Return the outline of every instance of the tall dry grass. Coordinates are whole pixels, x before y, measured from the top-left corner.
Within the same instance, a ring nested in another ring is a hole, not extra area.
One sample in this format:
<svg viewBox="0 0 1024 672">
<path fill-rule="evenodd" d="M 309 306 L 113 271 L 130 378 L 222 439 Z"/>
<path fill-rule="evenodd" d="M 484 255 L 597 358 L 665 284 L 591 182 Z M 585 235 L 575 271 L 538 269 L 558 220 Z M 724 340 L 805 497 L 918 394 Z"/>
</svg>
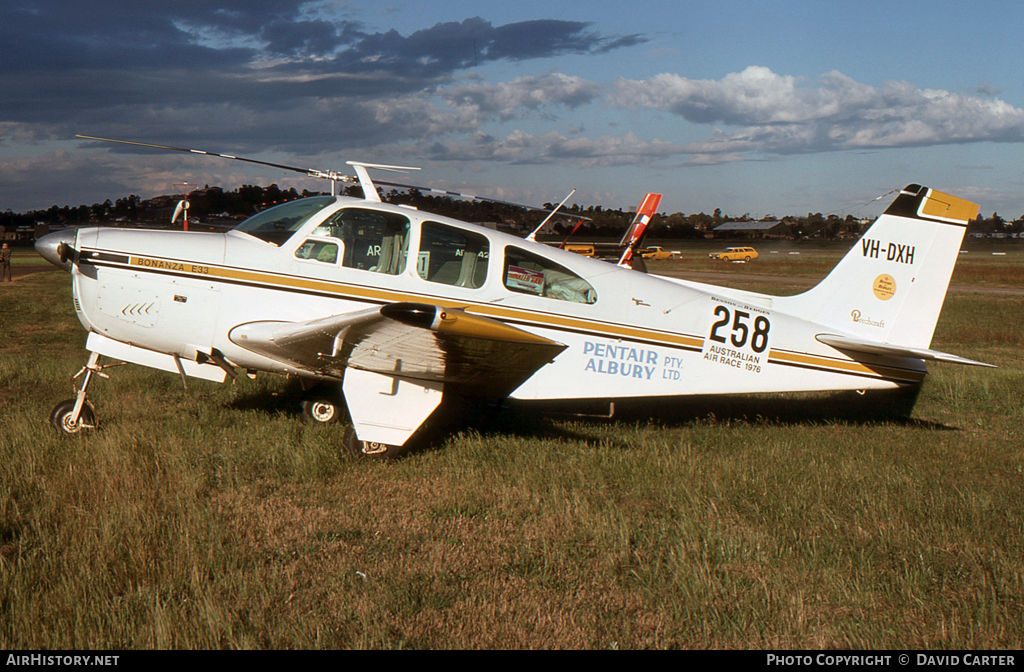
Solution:
<svg viewBox="0 0 1024 672">
<path fill-rule="evenodd" d="M 544 416 L 527 407 L 472 419 L 407 459 L 382 465 L 339 456 L 340 427 L 311 427 L 298 421 L 295 391 L 286 381 L 270 377 L 227 387 L 196 381 L 185 394 L 176 376 L 126 365 L 91 388 L 102 428 L 86 435 L 62 439 L 46 423 L 51 405 L 71 395 L 69 377 L 85 362 L 84 338 L 70 305 L 67 274 L 26 277 L 0 294 L 0 617 L 0 646 L 7 648 L 955 648 L 1019 648 L 1024 642 L 1024 451 L 1024 381 L 1016 298 L 949 299 L 935 346 L 1001 365 L 997 371 L 935 365 L 910 420 L 879 419 L 868 398 L 809 395 L 690 403 L 610 420 Z"/>
</svg>

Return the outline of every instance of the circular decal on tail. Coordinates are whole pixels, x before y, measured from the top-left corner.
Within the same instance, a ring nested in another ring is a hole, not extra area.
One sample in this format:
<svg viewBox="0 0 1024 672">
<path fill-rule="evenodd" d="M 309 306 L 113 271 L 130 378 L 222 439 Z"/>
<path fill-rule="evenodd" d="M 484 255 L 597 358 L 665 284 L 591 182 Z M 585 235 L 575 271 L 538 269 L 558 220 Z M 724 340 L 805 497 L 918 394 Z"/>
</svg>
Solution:
<svg viewBox="0 0 1024 672">
<path fill-rule="evenodd" d="M 896 283 L 894 278 L 887 274 L 882 274 L 875 279 L 873 285 L 873 290 L 874 294 L 879 300 L 886 301 L 893 297 L 896 292 Z"/>
</svg>

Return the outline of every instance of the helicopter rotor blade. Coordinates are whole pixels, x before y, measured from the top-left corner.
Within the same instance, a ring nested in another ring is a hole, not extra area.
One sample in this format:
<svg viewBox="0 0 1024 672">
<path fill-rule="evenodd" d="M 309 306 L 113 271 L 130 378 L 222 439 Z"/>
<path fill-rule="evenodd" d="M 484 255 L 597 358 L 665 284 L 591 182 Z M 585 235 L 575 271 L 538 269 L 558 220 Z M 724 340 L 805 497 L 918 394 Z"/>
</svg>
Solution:
<svg viewBox="0 0 1024 672">
<path fill-rule="evenodd" d="M 298 167 L 220 153 L 194 149 L 123 140 L 76 134 L 75 137 L 90 140 L 109 142 L 196 154 L 246 162 L 296 172 L 312 177 L 344 181 L 354 181 L 353 177 L 332 171 L 323 171 L 316 169 Z"/>
<path fill-rule="evenodd" d="M 376 180 L 377 185 L 394 187 L 402 189 L 413 189 L 421 192 L 470 200 L 483 201 L 495 203 L 509 206 L 550 213 L 554 214 L 558 209 L 551 210 L 536 206 L 506 201 L 494 198 L 484 197 L 441 189 Z M 563 212 L 562 215 L 571 218 L 584 220 L 591 219 L 579 215 Z"/>
<path fill-rule="evenodd" d="M 310 177 L 328 179 L 334 182 L 360 182 L 364 189 L 364 193 L 375 193 L 375 185 L 379 185 L 404 189 L 413 189 L 423 192 L 470 200 L 489 202 L 553 214 L 558 208 L 551 210 L 539 207 L 434 188 L 383 181 L 370 180 L 368 175 L 353 176 L 333 171 L 325 171 L 309 168 L 304 168 L 209 151 L 148 143 L 77 134 L 76 138 L 189 153 L 246 162 L 300 173 Z M 414 167 L 383 165 L 349 161 L 348 165 L 352 166 L 360 173 L 365 173 L 367 168 L 392 172 L 403 172 L 420 169 Z M 585 220 L 589 218 L 562 211 L 561 215 L 574 219 Z M 332 183 L 332 195 L 335 190 Z M 369 200 L 373 200 L 373 196 L 368 196 Z"/>
</svg>

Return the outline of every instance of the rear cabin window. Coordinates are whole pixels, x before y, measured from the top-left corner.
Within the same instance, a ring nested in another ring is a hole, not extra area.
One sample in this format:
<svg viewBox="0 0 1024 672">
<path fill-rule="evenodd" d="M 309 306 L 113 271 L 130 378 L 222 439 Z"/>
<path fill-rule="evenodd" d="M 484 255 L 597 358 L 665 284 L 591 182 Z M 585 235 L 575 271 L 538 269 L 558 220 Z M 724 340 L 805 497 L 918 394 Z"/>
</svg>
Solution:
<svg viewBox="0 0 1024 672">
<path fill-rule="evenodd" d="M 593 304 L 597 299 L 596 291 L 589 283 L 570 270 L 548 259 L 514 247 L 507 247 L 505 253 L 503 280 L 505 287 L 511 291 L 578 303 Z"/>
<path fill-rule="evenodd" d="M 295 257 L 300 259 L 317 261 L 322 263 L 333 264 L 337 263 L 338 257 L 339 245 L 335 242 L 316 239 L 307 239 L 303 243 L 295 252 Z"/>
<path fill-rule="evenodd" d="M 426 222 L 422 225 L 420 246 L 417 262 L 417 274 L 425 280 L 450 285 L 471 288 L 480 288 L 486 280 L 489 257 L 489 243 L 485 236 L 433 222 Z"/>
<path fill-rule="evenodd" d="M 338 211 L 314 230 L 312 235 L 336 238 L 342 242 L 342 265 L 346 267 L 393 275 L 401 274 L 406 266 L 410 225 L 408 219 L 396 214 L 358 208 L 351 208 Z"/>
</svg>

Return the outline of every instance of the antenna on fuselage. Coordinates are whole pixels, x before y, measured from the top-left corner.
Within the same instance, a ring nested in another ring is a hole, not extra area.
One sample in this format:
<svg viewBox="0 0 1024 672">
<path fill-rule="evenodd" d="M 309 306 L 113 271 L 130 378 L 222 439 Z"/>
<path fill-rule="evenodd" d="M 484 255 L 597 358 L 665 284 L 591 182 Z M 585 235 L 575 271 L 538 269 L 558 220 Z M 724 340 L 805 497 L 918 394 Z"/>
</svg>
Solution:
<svg viewBox="0 0 1024 672">
<path fill-rule="evenodd" d="M 527 236 L 526 240 L 533 242 L 536 242 L 536 235 L 551 219 L 576 191 L 574 188 L 550 213 L 540 224 L 540 225 Z M 580 223 L 582 223 L 583 219 L 580 219 Z"/>
<path fill-rule="evenodd" d="M 367 168 L 371 168 L 388 172 L 392 172 L 403 173 L 409 171 L 417 171 L 421 169 L 417 167 L 396 166 L 349 161 L 346 164 L 353 167 L 358 177 L 359 183 L 363 191 L 365 200 L 373 202 L 381 202 L 380 197 L 368 173 Z"/>
</svg>

